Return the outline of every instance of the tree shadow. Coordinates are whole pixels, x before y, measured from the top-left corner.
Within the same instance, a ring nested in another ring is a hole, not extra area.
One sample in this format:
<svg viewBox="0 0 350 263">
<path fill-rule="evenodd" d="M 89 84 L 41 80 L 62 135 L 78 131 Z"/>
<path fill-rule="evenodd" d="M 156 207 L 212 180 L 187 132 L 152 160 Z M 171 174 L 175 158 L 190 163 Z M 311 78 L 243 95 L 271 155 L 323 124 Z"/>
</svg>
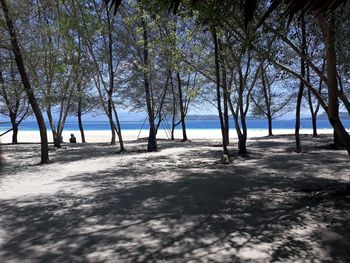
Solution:
<svg viewBox="0 0 350 263">
<path fill-rule="evenodd" d="M 128 177 L 136 171 L 125 169 L 114 171 L 106 171 L 98 175 L 88 174 L 71 178 L 72 181 L 78 180 L 89 186 L 94 186 L 96 191 L 88 196 L 67 195 L 63 193 L 48 197 L 39 197 L 24 201 L 9 200 L 1 201 L 1 228 L 5 235 L 0 254 L 3 262 L 12 260 L 36 262 L 102 262 L 114 259 L 118 261 L 189 260 L 208 259 L 220 262 L 235 260 L 242 262 L 251 260 L 264 261 L 324 260 L 345 262 L 350 259 L 342 250 L 347 247 L 339 247 L 339 240 L 348 245 L 348 231 L 338 225 L 346 227 L 349 219 L 348 207 L 338 207 L 331 202 L 323 202 L 318 199 L 307 198 L 301 194 L 292 193 L 291 187 L 304 185 L 302 181 L 292 179 L 263 177 L 258 184 L 253 182 L 255 176 L 243 171 L 237 171 L 236 176 L 226 175 L 221 171 L 215 169 L 209 174 L 189 174 L 180 180 L 172 182 L 144 181 L 139 184 L 131 183 L 120 187 L 116 177 Z M 323 227 L 313 228 L 312 224 L 327 225 L 326 229 L 339 235 L 338 242 L 326 245 L 328 254 L 316 253 L 318 245 L 322 247 L 318 236 Z M 317 184 L 342 186 L 342 184 L 318 179 Z M 301 230 L 312 231 L 301 237 L 293 233 Z M 328 209 L 332 209 L 332 216 L 328 214 Z"/>
<path fill-rule="evenodd" d="M 341 189 L 347 186 L 347 182 L 338 178 L 331 179 L 321 175 L 328 172 L 347 174 L 348 169 L 344 162 L 344 154 L 335 151 L 331 167 L 327 152 L 319 152 L 316 159 L 313 154 L 291 154 L 287 152 L 267 152 L 266 148 L 258 149 L 257 144 L 251 143 L 252 151 L 257 152 L 256 158 L 236 161 L 231 166 L 217 165 L 215 160 L 220 151 L 208 145 L 197 150 L 186 146 L 180 156 L 169 156 L 169 152 L 163 151 L 131 160 L 132 165 L 127 164 L 91 173 L 86 172 L 61 178 L 66 183 L 93 190 L 86 195 L 64 191 L 48 195 L 31 196 L 27 198 L 5 199 L 0 200 L 0 262 L 145 262 L 162 261 L 185 262 L 189 261 L 234 262 L 349 262 L 350 258 L 346 250 L 350 247 L 350 206 L 349 197 L 321 198 L 303 189 Z"/>
</svg>

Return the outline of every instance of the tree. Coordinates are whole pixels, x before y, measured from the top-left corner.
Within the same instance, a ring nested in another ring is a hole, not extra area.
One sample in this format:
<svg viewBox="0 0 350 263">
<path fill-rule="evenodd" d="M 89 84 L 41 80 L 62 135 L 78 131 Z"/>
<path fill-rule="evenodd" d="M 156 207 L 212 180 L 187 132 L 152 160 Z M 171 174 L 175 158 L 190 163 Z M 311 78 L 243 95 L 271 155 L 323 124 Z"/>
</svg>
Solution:
<svg viewBox="0 0 350 263">
<path fill-rule="evenodd" d="M 16 73 L 13 66 L 13 62 L 11 60 L 9 63 L 9 68 L 6 73 L 8 79 L 5 84 L 4 75 L 4 71 L 0 68 L 0 95 L 2 99 L 4 107 L 0 107 L 0 113 L 9 117 L 11 122 L 12 128 L 12 144 L 18 144 L 18 132 L 19 126 L 24 119 L 30 115 L 28 100 L 21 83 L 17 79 Z M 3 65 L 6 63 L 2 63 Z"/>
<path fill-rule="evenodd" d="M 2 10 L 5 18 L 7 31 L 10 36 L 12 52 L 13 52 L 19 73 L 21 77 L 24 88 L 28 97 L 29 102 L 31 106 L 39 127 L 41 142 L 41 163 L 43 164 L 49 162 L 48 145 L 47 135 L 46 131 L 46 127 L 42 113 L 37 100 L 34 94 L 25 66 L 18 40 L 16 31 L 13 20 L 10 15 L 11 13 L 7 4 L 6 0 L 0 0 Z"/>
<path fill-rule="evenodd" d="M 252 92 L 251 98 L 253 102 L 252 112 L 253 116 L 258 117 L 263 117 L 267 119 L 268 123 L 268 135 L 273 137 L 273 119 L 274 119 L 283 115 L 290 110 L 290 102 L 294 96 L 294 92 L 290 92 L 290 85 L 292 85 L 291 81 L 279 70 L 274 67 L 270 64 L 266 65 L 266 61 L 265 64 L 261 66 L 260 79 Z"/>
</svg>

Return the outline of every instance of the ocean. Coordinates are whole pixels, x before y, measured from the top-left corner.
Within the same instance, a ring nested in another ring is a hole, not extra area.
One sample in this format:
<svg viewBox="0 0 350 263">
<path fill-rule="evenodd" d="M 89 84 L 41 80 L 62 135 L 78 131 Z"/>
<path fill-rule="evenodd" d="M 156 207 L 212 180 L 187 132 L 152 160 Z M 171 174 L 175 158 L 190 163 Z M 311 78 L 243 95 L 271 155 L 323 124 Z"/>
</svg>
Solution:
<svg viewBox="0 0 350 263">
<path fill-rule="evenodd" d="M 217 120 L 187 120 L 186 125 L 187 129 L 220 129 L 220 122 Z M 85 130 L 108 130 L 110 129 L 108 121 L 84 121 L 83 124 Z M 146 129 L 149 127 L 147 122 L 139 121 L 121 121 L 121 126 L 123 130 L 140 130 L 141 128 Z M 248 119 L 247 122 L 248 129 L 268 129 L 267 120 L 261 119 Z M 273 129 L 294 129 L 295 120 L 273 120 Z M 23 121 L 20 126 L 19 129 L 23 131 L 35 131 L 39 129 L 35 121 Z M 74 121 L 68 121 L 65 125 L 65 130 L 68 131 L 79 130 L 78 123 Z M 332 128 L 328 120 L 318 120 L 317 125 L 319 129 L 327 129 Z M 301 129 L 311 129 L 312 125 L 311 120 L 307 119 L 301 119 Z M 11 128 L 11 123 L 0 123 L 0 131 L 6 131 Z M 350 120 L 343 120 L 343 124 L 346 128 L 350 128 Z M 165 123 L 161 125 L 162 129 L 166 128 L 170 128 L 170 123 L 168 124 Z M 234 128 L 234 123 L 230 120 L 230 128 Z M 181 125 L 177 125 L 176 129 L 181 129 Z M 46 123 L 47 128 L 49 129 L 49 125 L 50 124 Z"/>
</svg>

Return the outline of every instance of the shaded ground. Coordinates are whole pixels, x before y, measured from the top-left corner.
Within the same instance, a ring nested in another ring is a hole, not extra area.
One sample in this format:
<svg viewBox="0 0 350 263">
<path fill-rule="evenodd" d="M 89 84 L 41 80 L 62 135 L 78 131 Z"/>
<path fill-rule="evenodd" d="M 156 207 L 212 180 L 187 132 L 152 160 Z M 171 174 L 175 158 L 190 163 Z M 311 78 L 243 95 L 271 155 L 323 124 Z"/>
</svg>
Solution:
<svg viewBox="0 0 350 263">
<path fill-rule="evenodd" d="M 39 157 L 32 153 L 39 145 L 4 146 L 7 162 L 0 180 L 0 262 L 142 262 L 146 261 L 205 262 L 350 262 L 349 250 L 350 246 L 350 198 L 337 196 L 327 199 L 327 194 L 335 189 L 345 189 L 350 174 L 349 161 L 345 151 L 330 151 L 318 146 L 330 142 L 324 137 L 312 141 L 305 145 L 305 154 L 294 154 L 292 137 L 278 136 L 270 139 L 260 138 L 249 143 L 250 157 L 245 159 L 235 156 L 233 164 L 226 166 L 218 164 L 221 153 L 216 142 L 161 142 L 159 153 L 144 153 L 145 143 L 131 142 L 127 144 L 129 152 L 122 155 L 115 154 L 118 149 L 102 144 L 68 146 L 52 153 L 52 164 L 45 166 L 26 166 L 34 163 Z"/>
</svg>

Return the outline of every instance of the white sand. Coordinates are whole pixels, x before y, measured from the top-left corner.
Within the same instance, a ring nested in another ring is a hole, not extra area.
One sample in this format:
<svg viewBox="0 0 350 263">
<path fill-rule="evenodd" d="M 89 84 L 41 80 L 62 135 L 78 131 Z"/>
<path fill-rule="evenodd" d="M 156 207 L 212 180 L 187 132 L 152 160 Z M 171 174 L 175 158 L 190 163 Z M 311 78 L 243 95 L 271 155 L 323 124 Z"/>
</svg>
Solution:
<svg viewBox="0 0 350 263">
<path fill-rule="evenodd" d="M 349 198 L 322 198 L 329 189 L 342 189 L 349 181 L 350 170 L 347 153 L 343 150 L 333 151 L 321 147 L 331 142 L 331 136 L 313 139 L 309 136 L 302 136 L 303 154 L 295 154 L 293 136 L 276 136 L 272 138 L 256 138 L 248 141 L 249 158 L 242 158 L 235 155 L 237 144 L 230 145 L 233 163 L 226 166 L 218 163 L 223 150 L 218 145 L 221 132 L 212 130 L 203 132 L 193 130 L 188 132 L 191 139 L 212 136 L 211 139 L 182 142 L 159 141 L 159 152 L 145 153 L 146 143 L 142 141 L 126 141 L 127 154 L 116 154 L 118 148 L 107 143 L 66 144 L 60 149 L 50 151 L 51 164 L 40 166 L 35 164 L 39 159 L 39 144 L 2 145 L 6 164 L 0 177 L 0 263 L 74 262 L 101 263 L 108 262 L 316 262 L 349 262 L 350 233 L 349 229 L 350 207 Z M 87 140 L 109 141 L 109 132 L 87 132 Z M 38 139 L 37 134 L 23 132 L 20 139 L 26 141 Z M 135 140 L 136 133 L 126 132 L 125 136 Z M 261 131 L 249 136 L 263 135 Z"/>
<path fill-rule="evenodd" d="M 188 129 L 187 132 L 188 138 L 193 140 L 198 139 L 214 139 L 221 140 L 221 129 Z M 85 131 L 85 135 L 87 142 L 93 143 L 100 142 L 109 142 L 111 137 L 111 132 L 108 130 L 89 130 Z M 40 137 L 38 131 L 19 131 L 18 138 L 18 142 L 40 142 Z M 126 141 L 136 140 L 139 134 L 139 130 L 122 130 L 123 139 Z M 262 137 L 267 135 L 269 131 L 262 129 L 248 129 L 248 138 Z M 68 141 L 71 133 L 73 133 L 77 138 L 78 142 L 81 142 L 80 130 L 74 131 L 64 131 L 63 134 L 64 141 Z M 276 129 L 272 131 L 276 135 L 291 134 L 295 133 L 293 129 Z M 12 133 L 9 133 L 0 138 L 1 143 L 10 143 L 11 141 Z M 157 137 L 165 139 L 171 136 L 163 130 L 159 130 Z M 332 129 L 319 129 L 318 132 L 320 134 L 330 134 L 333 132 Z M 299 133 L 306 134 L 312 134 L 312 129 L 301 129 Z M 230 129 L 230 138 L 237 138 L 237 135 L 235 129 Z M 175 130 L 175 138 L 182 138 L 182 130 Z M 148 130 L 143 130 L 140 135 L 140 137 L 148 137 Z M 49 140 L 52 142 L 52 134 L 50 130 L 47 131 Z"/>
</svg>

